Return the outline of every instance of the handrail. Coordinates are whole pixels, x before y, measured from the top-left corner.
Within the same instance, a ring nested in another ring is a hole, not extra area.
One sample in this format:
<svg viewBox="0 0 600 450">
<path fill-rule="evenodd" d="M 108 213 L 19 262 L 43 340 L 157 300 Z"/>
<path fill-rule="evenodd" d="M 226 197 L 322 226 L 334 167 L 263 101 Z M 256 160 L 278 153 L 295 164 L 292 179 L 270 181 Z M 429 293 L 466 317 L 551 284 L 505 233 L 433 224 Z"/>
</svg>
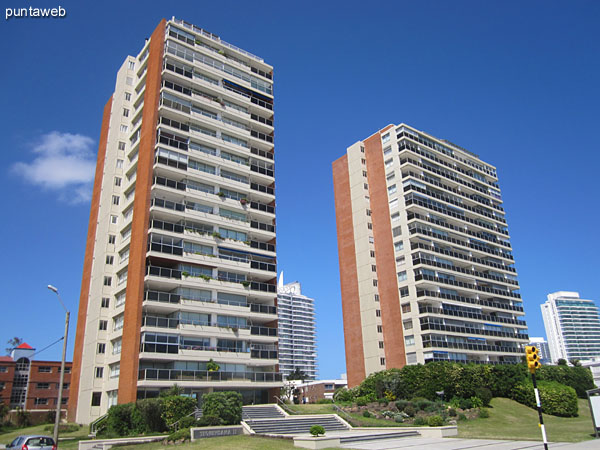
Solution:
<svg viewBox="0 0 600 450">
<path fill-rule="evenodd" d="M 94 436 L 94 437 L 97 435 L 99 426 L 102 423 L 108 418 L 108 413 L 107 413 L 102 416 L 101 416 L 91 423 L 90 424 L 89 428 L 90 430 L 90 434 Z"/>
<path fill-rule="evenodd" d="M 272 397 L 275 398 L 281 405 L 282 409 L 283 409 L 290 414 L 296 415 L 300 413 L 296 411 L 289 407 L 282 399 L 277 396 Z"/>
<path fill-rule="evenodd" d="M 353 417 L 344 411 L 337 405 L 334 403 L 332 403 L 333 408 L 336 412 L 340 413 L 346 417 L 348 422 L 351 424 L 353 423 L 349 421 L 355 420 L 353 418 Z"/>
</svg>

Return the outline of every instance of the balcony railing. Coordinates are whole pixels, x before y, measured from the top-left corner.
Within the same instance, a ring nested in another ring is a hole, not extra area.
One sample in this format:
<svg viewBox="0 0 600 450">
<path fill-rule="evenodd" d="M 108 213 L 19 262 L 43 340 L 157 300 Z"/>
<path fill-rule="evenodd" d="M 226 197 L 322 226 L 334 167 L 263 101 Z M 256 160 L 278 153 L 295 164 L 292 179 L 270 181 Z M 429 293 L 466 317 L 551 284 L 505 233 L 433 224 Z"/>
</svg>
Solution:
<svg viewBox="0 0 600 450">
<path fill-rule="evenodd" d="M 506 296 L 520 299 L 522 295 L 508 291 L 496 289 L 458 281 L 454 281 L 446 278 L 436 277 L 424 274 L 415 274 L 415 281 L 425 280 L 454 286 L 462 288 L 476 290 L 484 292 L 491 293 L 497 295 Z"/>
<path fill-rule="evenodd" d="M 275 233 L 275 226 L 273 225 L 260 222 L 251 219 L 250 224 L 251 228 L 253 228 L 261 230 L 270 232 Z"/>
<path fill-rule="evenodd" d="M 503 331 L 497 331 L 485 329 L 442 324 L 427 321 L 420 323 L 421 331 L 430 330 L 435 330 L 456 333 L 471 334 L 518 339 L 523 340 L 528 340 L 529 338 L 528 334 Z"/>
<path fill-rule="evenodd" d="M 423 347 L 425 348 L 436 347 L 458 349 L 477 351 L 510 353 L 517 353 L 521 354 L 523 350 L 517 347 L 503 346 L 483 344 L 465 343 L 448 342 L 440 340 L 433 340 L 429 341 L 423 340 Z"/>
<path fill-rule="evenodd" d="M 277 335 L 277 328 L 266 327 L 256 326 L 251 326 L 250 329 L 250 334 L 253 335 L 263 336 L 276 337 Z"/>
<path fill-rule="evenodd" d="M 147 266 L 146 274 L 149 275 L 162 277 L 167 278 L 181 279 L 182 272 L 179 270 L 167 268 L 156 266 Z"/>
<path fill-rule="evenodd" d="M 251 241 L 250 244 L 251 248 L 254 248 L 267 251 L 274 252 L 275 252 L 275 245 L 267 243 L 265 243 L 257 241 Z"/>
<path fill-rule="evenodd" d="M 171 201 L 161 199 L 157 198 L 153 198 L 151 201 L 151 206 L 155 206 L 164 208 L 177 211 L 184 212 L 185 210 L 185 206 L 183 203 L 179 203 Z"/>
<path fill-rule="evenodd" d="M 236 372 L 218 371 L 214 372 L 204 371 L 196 371 L 165 369 L 140 369 L 138 372 L 138 380 L 145 380 L 168 381 L 204 381 L 208 382 L 229 381 L 236 381 L 241 380 L 253 382 L 282 382 L 282 374 L 275 372 Z"/>
<path fill-rule="evenodd" d="M 274 195 L 274 189 L 270 187 L 266 186 L 254 182 L 250 182 L 250 189 L 261 192 L 266 193 L 270 195 Z"/>
<path fill-rule="evenodd" d="M 486 307 L 491 307 L 514 311 L 523 312 L 523 307 L 519 306 L 514 306 L 507 303 L 490 301 L 491 300 L 476 299 L 462 296 L 443 293 L 434 291 L 424 290 L 417 290 L 417 297 L 433 297 L 440 298 L 473 304 Z"/>
<path fill-rule="evenodd" d="M 487 321 L 517 325 L 522 326 L 526 326 L 526 322 L 520 320 L 509 318 L 497 317 L 497 316 L 471 312 L 439 308 L 435 308 L 430 306 L 419 306 L 419 314 L 425 314 L 430 313 L 472 319 L 483 321 Z"/>
<path fill-rule="evenodd" d="M 184 225 L 167 222 L 156 220 L 151 220 L 149 226 L 151 228 L 178 233 L 184 233 Z"/>
<path fill-rule="evenodd" d="M 170 293 L 158 291 L 150 291 L 146 290 L 144 296 L 144 300 L 151 301 L 155 301 L 165 303 L 177 304 L 180 303 L 181 297 L 179 294 Z"/>
<path fill-rule="evenodd" d="M 270 359 L 277 359 L 278 357 L 278 352 L 276 351 L 264 350 L 253 350 L 255 349 L 251 350 L 251 358 Z"/>
<path fill-rule="evenodd" d="M 495 281 L 508 284 L 514 285 L 518 287 L 518 282 L 514 280 L 507 278 L 503 278 L 477 271 L 463 268 L 459 266 L 445 264 L 429 259 L 423 258 L 419 258 L 417 254 L 413 254 L 413 265 L 421 264 L 444 269 L 447 270 L 481 278 L 489 279 Z"/>
</svg>

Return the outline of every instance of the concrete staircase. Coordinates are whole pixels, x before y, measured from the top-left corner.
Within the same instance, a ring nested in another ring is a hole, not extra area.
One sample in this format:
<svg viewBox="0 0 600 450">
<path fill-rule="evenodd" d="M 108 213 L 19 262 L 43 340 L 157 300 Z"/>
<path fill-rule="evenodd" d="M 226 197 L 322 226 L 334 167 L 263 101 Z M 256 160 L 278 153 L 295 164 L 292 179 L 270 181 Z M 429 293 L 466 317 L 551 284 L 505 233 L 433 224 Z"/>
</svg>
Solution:
<svg viewBox="0 0 600 450">
<path fill-rule="evenodd" d="M 414 431 L 397 431 L 386 433 L 362 434 L 343 436 L 340 437 L 340 443 L 345 444 L 355 442 L 360 442 L 391 439 L 406 437 L 419 437 L 420 433 L 418 431 Z"/>
<path fill-rule="evenodd" d="M 336 415 L 331 414 L 329 415 L 317 415 L 291 416 L 275 419 L 255 419 L 245 420 L 245 422 L 256 434 L 266 434 L 285 435 L 304 434 L 309 433 L 310 429 L 313 425 L 320 425 L 324 428 L 326 432 L 339 431 L 347 431 L 351 428 Z"/>
<path fill-rule="evenodd" d="M 267 419 L 276 419 L 285 418 L 286 414 L 280 408 L 272 404 L 267 405 L 247 406 L 242 407 L 242 420 Z"/>
</svg>

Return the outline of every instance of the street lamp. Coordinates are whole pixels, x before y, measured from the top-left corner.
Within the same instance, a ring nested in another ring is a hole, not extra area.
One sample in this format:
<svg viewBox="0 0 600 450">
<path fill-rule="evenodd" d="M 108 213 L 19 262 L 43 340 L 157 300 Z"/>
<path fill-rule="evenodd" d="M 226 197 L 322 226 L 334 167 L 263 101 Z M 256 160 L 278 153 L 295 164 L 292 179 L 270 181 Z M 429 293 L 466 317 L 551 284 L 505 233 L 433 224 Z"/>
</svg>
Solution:
<svg viewBox="0 0 600 450">
<path fill-rule="evenodd" d="M 51 285 L 47 285 L 48 289 L 52 291 L 57 295 L 58 299 L 66 313 L 65 324 L 65 328 L 63 340 L 63 347 L 61 365 L 61 369 L 57 402 L 55 423 L 53 436 L 56 448 L 58 448 L 58 441 L 59 427 L 61 412 L 62 398 L 65 367 L 65 362 L 68 333 L 70 313 L 65 306 L 60 296 L 58 289 Z"/>
</svg>

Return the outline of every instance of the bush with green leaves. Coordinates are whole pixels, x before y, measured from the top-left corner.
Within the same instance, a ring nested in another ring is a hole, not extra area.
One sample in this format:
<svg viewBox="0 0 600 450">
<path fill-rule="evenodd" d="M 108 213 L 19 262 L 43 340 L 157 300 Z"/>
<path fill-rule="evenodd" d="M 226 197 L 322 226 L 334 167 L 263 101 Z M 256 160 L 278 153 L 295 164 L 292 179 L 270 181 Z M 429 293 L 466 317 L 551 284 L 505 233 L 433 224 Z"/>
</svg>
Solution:
<svg viewBox="0 0 600 450">
<path fill-rule="evenodd" d="M 78 431 L 80 429 L 80 425 L 79 425 L 75 423 L 69 423 L 67 424 L 59 424 L 59 433 L 70 433 Z M 54 424 L 49 424 L 44 427 L 44 431 L 47 432 L 53 432 L 54 428 Z"/>
<path fill-rule="evenodd" d="M 223 425 L 223 421 L 220 417 L 213 415 L 207 415 L 203 414 L 203 415 L 198 421 L 198 426 L 219 426 Z"/>
<path fill-rule="evenodd" d="M 186 441 L 191 439 L 191 433 L 190 428 L 182 428 L 170 434 L 167 439 L 170 442 L 177 442 L 182 440 Z"/>
<path fill-rule="evenodd" d="M 485 407 L 489 406 L 491 401 L 493 397 L 491 390 L 485 387 L 480 387 L 475 390 L 475 397 L 479 398 L 482 402 Z"/>
<path fill-rule="evenodd" d="M 425 417 L 419 416 L 414 419 L 413 424 L 416 426 L 421 426 L 428 425 L 428 421 Z"/>
<path fill-rule="evenodd" d="M 367 410 L 365 410 L 362 415 L 364 416 L 362 417 L 369 418 L 371 417 L 371 413 Z"/>
<path fill-rule="evenodd" d="M 436 427 L 443 426 L 444 422 L 444 420 L 441 416 L 437 415 L 435 415 L 428 417 L 427 422 L 427 424 L 431 427 Z"/>
<path fill-rule="evenodd" d="M 310 429 L 310 434 L 316 437 L 317 437 L 320 435 L 325 435 L 325 430 L 322 426 L 318 425 L 312 425 Z"/>
<path fill-rule="evenodd" d="M 417 411 L 416 410 L 414 406 L 410 403 L 404 407 L 403 412 L 405 413 L 410 417 L 414 417 Z"/>
<path fill-rule="evenodd" d="M 132 412 L 134 408 L 134 403 L 128 403 L 124 404 L 112 405 L 108 411 L 105 432 L 111 436 L 126 436 L 132 433 L 133 428 L 132 425 Z"/>
<path fill-rule="evenodd" d="M 162 397 L 162 404 L 163 406 L 161 416 L 167 427 L 171 427 L 176 422 L 194 412 L 197 406 L 197 402 L 194 398 L 177 395 L 177 396 Z"/>
<path fill-rule="evenodd" d="M 448 409 L 448 415 L 451 417 L 455 417 L 457 416 L 457 412 L 456 409 L 451 407 L 451 408 Z"/>
<path fill-rule="evenodd" d="M 333 401 L 332 399 L 324 398 L 322 399 L 318 399 L 316 403 L 319 404 L 329 404 L 333 403 Z"/>
<path fill-rule="evenodd" d="M 399 400 L 395 402 L 395 404 L 396 408 L 400 411 L 404 411 L 403 410 L 410 402 L 407 400 Z"/>
<path fill-rule="evenodd" d="M 542 411 L 547 414 L 563 417 L 576 417 L 578 414 L 578 407 L 576 391 L 572 387 L 563 385 L 557 382 L 551 381 L 539 381 L 538 386 Z M 522 383 L 514 387 L 512 394 L 512 398 L 516 401 L 532 408 L 536 408 L 536 404 L 535 395 L 532 383 Z"/>
<path fill-rule="evenodd" d="M 478 397 L 476 396 L 472 396 L 470 399 L 471 403 L 473 408 L 480 408 L 484 406 L 484 404 L 482 400 Z"/>
<path fill-rule="evenodd" d="M 466 415 L 463 413 L 459 413 L 457 419 L 459 421 L 466 421 L 467 419 Z"/>
<path fill-rule="evenodd" d="M 333 397 L 335 402 L 352 402 L 355 400 L 357 392 L 356 388 L 349 389 L 344 387 L 336 390 Z"/>
<path fill-rule="evenodd" d="M 242 395 L 238 392 L 229 391 L 225 392 L 215 392 L 203 395 L 202 400 L 202 407 L 203 415 L 214 416 L 221 418 L 224 425 L 232 425 L 239 424 L 242 419 Z"/>
<path fill-rule="evenodd" d="M 135 404 L 133 409 L 131 412 L 131 425 L 134 432 L 138 434 L 143 434 L 153 432 L 161 433 L 167 430 L 167 427 L 163 418 L 162 419 L 163 406 L 163 402 L 161 398 L 149 398 L 138 400 Z"/>
<path fill-rule="evenodd" d="M 489 412 L 487 408 L 481 408 L 479 412 L 479 418 L 489 418 Z"/>
<path fill-rule="evenodd" d="M 403 423 L 404 421 L 404 417 L 400 414 L 396 414 L 394 417 L 394 421 L 397 423 Z"/>
</svg>

